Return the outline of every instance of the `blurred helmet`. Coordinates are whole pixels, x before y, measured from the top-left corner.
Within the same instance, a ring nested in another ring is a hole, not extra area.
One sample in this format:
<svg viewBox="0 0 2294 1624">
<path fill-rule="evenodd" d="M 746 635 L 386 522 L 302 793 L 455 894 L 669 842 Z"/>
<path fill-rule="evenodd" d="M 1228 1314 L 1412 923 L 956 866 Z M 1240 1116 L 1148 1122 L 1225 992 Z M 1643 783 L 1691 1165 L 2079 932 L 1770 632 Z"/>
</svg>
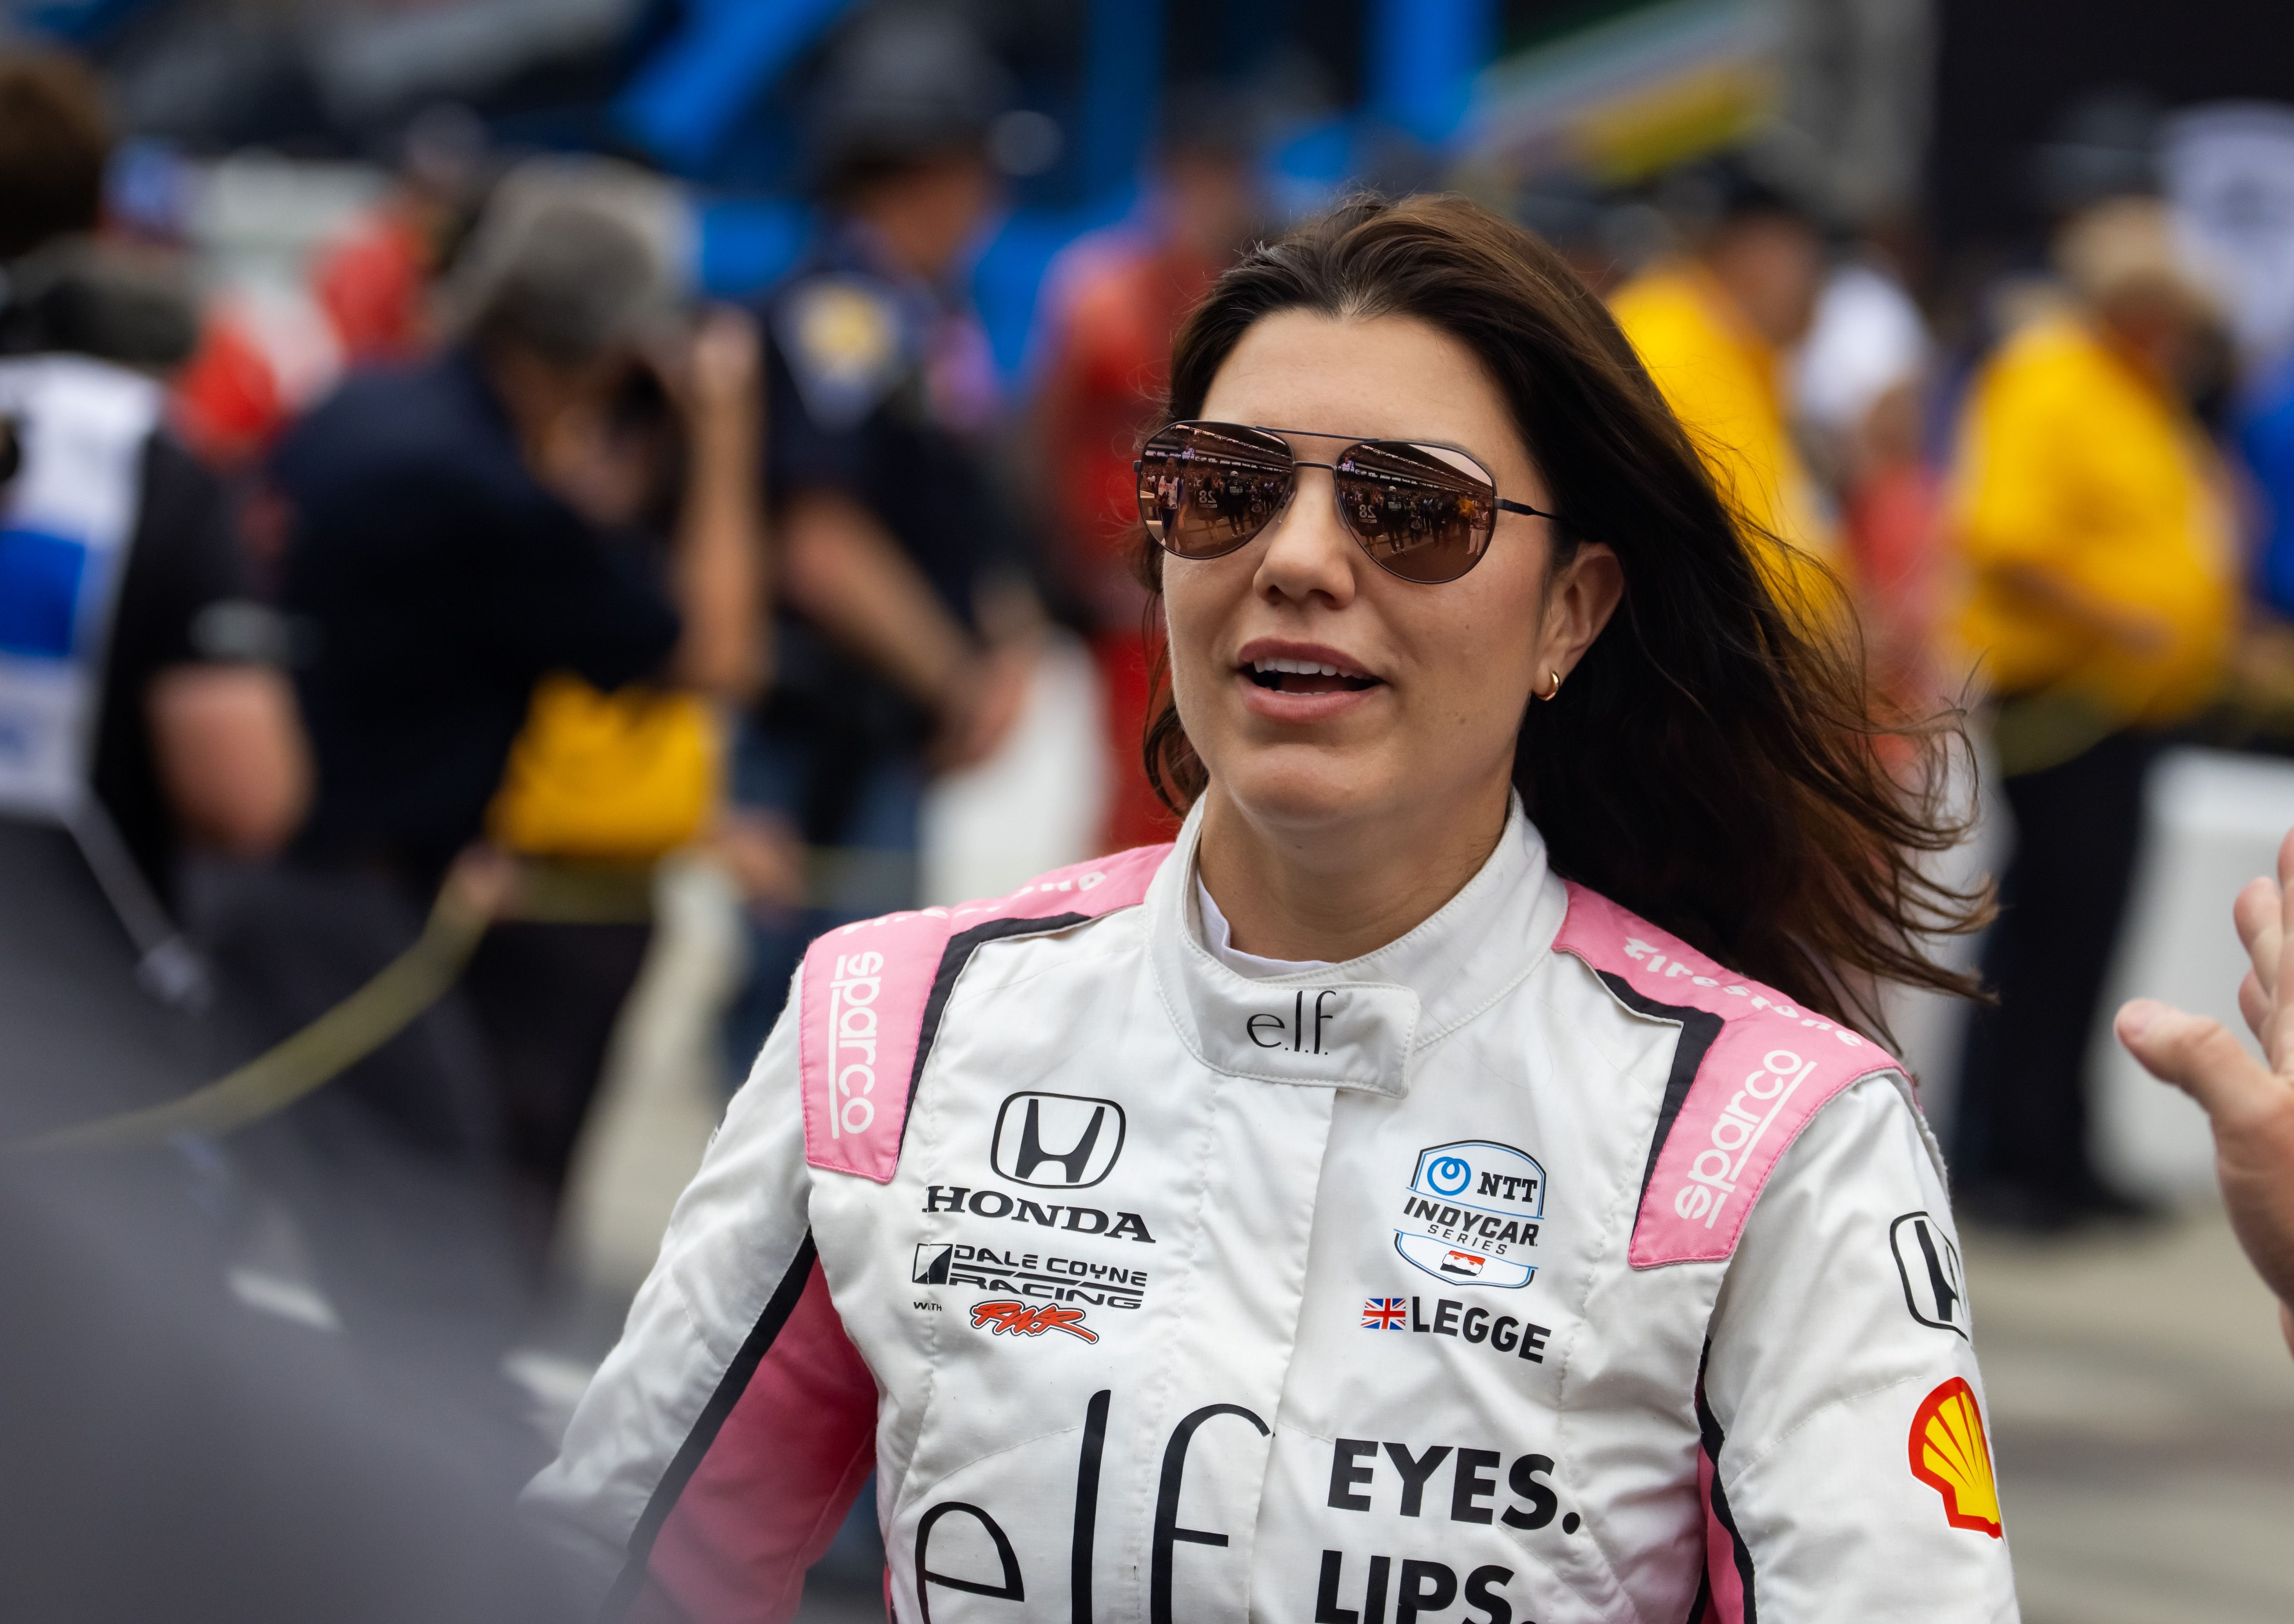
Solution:
<svg viewBox="0 0 2294 1624">
<path fill-rule="evenodd" d="M 898 4 L 872 10 L 839 39 L 830 54 L 814 104 L 810 138 L 812 171 L 817 187 L 830 197 L 845 195 L 871 178 L 950 155 L 982 150 L 989 126 L 1012 97 L 1011 78 L 960 18 L 940 9 Z"/>
<path fill-rule="evenodd" d="M 2157 150 L 2161 113 L 2156 100 L 2146 91 L 2125 85 L 2092 90 L 2073 102 L 2054 122 L 2050 138 L 2032 150 L 2030 179 L 2039 204 L 2057 219 L 2113 197 L 2156 192 L 2158 181 Z"/>
<path fill-rule="evenodd" d="M 601 158 L 554 157 L 533 159 L 513 169 L 498 183 L 450 280 L 449 303 L 455 327 L 467 333 L 486 332 L 514 338 L 561 365 L 580 365 L 614 348 L 640 341 L 677 315 L 690 259 L 690 223 L 681 197 L 670 184 L 629 164 Z"/>
<path fill-rule="evenodd" d="M 1654 201 L 1673 227 L 1693 241 L 1732 225 L 1761 220 L 1782 220 L 1826 235 L 1833 224 L 1806 190 L 1791 183 L 1755 153 L 1736 150 L 1692 160 L 1665 172 L 1655 188 Z"/>
</svg>

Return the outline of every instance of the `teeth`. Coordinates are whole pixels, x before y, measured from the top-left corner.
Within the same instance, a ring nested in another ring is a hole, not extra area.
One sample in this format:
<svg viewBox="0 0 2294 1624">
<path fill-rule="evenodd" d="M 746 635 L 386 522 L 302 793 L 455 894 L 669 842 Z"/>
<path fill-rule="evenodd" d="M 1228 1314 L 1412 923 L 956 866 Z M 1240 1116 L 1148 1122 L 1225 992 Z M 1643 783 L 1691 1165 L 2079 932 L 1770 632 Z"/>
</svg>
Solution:
<svg viewBox="0 0 2294 1624">
<path fill-rule="evenodd" d="M 1259 660 L 1253 662 L 1253 669 L 1262 673 L 1275 673 L 1338 677 L 1345 674 L 1334 666 L 1282 658 Z"/>
</svg>

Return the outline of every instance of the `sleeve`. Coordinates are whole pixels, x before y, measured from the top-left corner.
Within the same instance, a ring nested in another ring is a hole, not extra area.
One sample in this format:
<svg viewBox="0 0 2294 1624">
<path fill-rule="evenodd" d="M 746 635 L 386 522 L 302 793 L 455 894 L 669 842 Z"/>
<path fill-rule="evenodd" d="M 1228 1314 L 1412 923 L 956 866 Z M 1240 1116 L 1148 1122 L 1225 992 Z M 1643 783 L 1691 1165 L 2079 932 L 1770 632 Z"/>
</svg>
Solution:
<svg viewBox="0 0 2294 1624">
<path fill-rule="evenodd" d="M 1747 1224 L 1715 1307 L 1698 1401 L 1709 1512 L 1707 1618 L 1794 1624 L 1851 1618 L 1875 1624 L 1992 1624 L 2018 1618 L 1960 1259 L 1938 1153 L 1892 1073 L 1861 1081 L 1826 1106 L 1787 1153 Z"/>
<path fill-rule="evenodd" d="M 136 529 L 116 613 L 113 647 L 128 652 L 143 676 L 177 664 L 275 659 L 279 654 L 275 616 L 254 599 L 226 492 L 218 478 L 164 433 L 153 435 L 145 451 Z"/>
<path fill-rule="evenodd" d="M 824 1552 L 874 1464 L 877 1387 L 832 1306 L 810 1234 L 798 1078 L 797 1022 L 784 1016 L 731 1104 L 696 1176 L 677 1205 L 655 1268 L 635 1301 L 620 1342 L 603 1363 L 573 1417 L 557 1458 L 525 1491 L 524 1504 L 567 1552 L 592 1593 L 607 1596 L 604 1618 L 714 1624 L 774 1624 L 794 1615 L 807 1568 Z"/>
</svg>

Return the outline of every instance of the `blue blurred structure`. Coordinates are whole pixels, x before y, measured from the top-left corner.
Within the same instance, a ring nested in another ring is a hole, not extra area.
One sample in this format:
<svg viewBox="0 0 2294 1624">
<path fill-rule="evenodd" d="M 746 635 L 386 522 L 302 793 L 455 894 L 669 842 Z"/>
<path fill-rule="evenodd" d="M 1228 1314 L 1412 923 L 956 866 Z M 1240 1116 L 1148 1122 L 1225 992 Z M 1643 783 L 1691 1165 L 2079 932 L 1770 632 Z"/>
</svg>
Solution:
<svg viewBox="0 0 2294 1624">
<path fill-rule="evenodd" d="M 2256 555 L 2254 589 L 2264 602 L 2281 614 L 2294 617 L 2294 359 L 2287 359 L 2260 384 L 2242 407 L 2236 426 L 2236 443 L 2265 505 L 2263 538 Z"/>
<path fill-rule="evenodd" d="M 1081 144 L 1086 195 L 1095 199 L 1133 186 L 1144 153 L 1154 136 L 1163 66 L 1164 6 L 1157 0 L 1092 0 L 1082 108 Z"/>
<path fill-rule="evenodd" d="M 1075 237 L 1120 218 L 1135 203 L 1142 162 L 1154 137 L 1162 80 L 1165 9 L 1159 0 L 1092 0 L 1074 134 L 1081 202 L 1070 207 L 1021 207 L 1012 211 L 982 250 L 975 274 L 975 293 L 999 368 L 1008 379 L 1022 368 L 1039 285 L 1053 256 Z M 707 173 L 722 145 L 763 90 L 849 8 L 849 0 L 700 0 L 684 24 L 639 67 L 614 105 L 618 124 L 669 166 L 689 175 Z M 795 263 L 811 227 L 808 210 L 790 199 L 728 196 L 704 200 L 699 208 L 698 274 L 704 289 L 723 296 L 749 293 L 774 280 Z"/>
<path fill-rule="evenodd" d="M 552 7 L 489 0 L 341 0 L 331 7 L 292 0 L 226 26 L 208 0 L 0 0 L 14 27 L 65 40 L 144 88 L 142 100 L 194 109 L 150 131 L 119 178 L 147 224 L 169 215 L 168 155 L 199 158 L 254 141 L 354 158 L 394 150 L 411 118 L 443 102 L 470 107 L 506 147 L 632 147 L 694 187 L 699 283 L 720 297 L 754 294 L 794 264 L 813 227 L 803 197 L 810 60 L 868 0 L 631 0 L 579 38 L 536 21 Z M 1070 0 L 1054 6 L 978 0 L 964 9 L 1012 70 L 1016 108 L 1051 120 L 1065 139 L 1045 166 L 1014 165 L 1013 206 L 980 250 L 974 287 L 997 363 L 1007 380 L 1022 371 L 1041 280 L 1058 251 L 1079 235 L 1121 219 L 1136 206 L 1167 87 L 1208 79 L 1270 87 L 1263 127 L 1267 197 L 1285 216 L 1318 207 L 1351 178 L 1423 183 L 1464 136 L 1474 80 L 1495 50 L 1501 9 L 1494 0 Z M 207 51 L 205 91 L 183 91 L 197 76 L 155 67 L 187 40 Z M 362 76 L 345 55 L 352 38 L 387 66 Z M 484 63 L 438 42 L 484 38 Z"/>
<path fill-rule="evenodd" d="M 1364 44 L 1371 117 L 1428 147 L 1440 147 L 1457 133 L 1468 109 L 1473 77 L 1490 61 L 1496 41 L 1498 19 L 1495 0 L 1371 0 Z"/>
<path fill-rule="evenodd" d="M 757 94 L 850 6 L 851 0 L 693 0 L 684 24 L 644 62 L 616 100 L 615 118 L 630 135 L 674 169 L 689 175 L 704 166 Z"/>
<path fill-rule="evenodd" d="M 13 21 L 28 32 L 45 34 L 64 41 L 84 43 L 96 39 L 136 12 L 145 9 L 152 0 L 37 0 L 15 11 Z"/>
</svg>

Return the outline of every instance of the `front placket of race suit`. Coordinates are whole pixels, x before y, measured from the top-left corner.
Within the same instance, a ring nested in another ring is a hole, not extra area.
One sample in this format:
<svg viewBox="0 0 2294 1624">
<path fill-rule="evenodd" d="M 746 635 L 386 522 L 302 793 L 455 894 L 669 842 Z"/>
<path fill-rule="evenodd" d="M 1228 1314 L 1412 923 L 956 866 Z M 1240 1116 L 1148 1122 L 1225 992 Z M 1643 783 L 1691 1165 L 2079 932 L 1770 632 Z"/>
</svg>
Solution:
<svg viewBox="0 0 2294 1624">
<path fill-rule="evenodd" d="M 1197 946 L 1188 908 L 1192 839 L 1184 838 L 1133 917 L 1097 927 L 1073 948 L 1017 943 L 980 956 L 963 977 L 918 1093 L 899 1174 L 883 1196 L 917 1226 L 915 1276 L 934 1285 L 918 1329 L 926 1390 L 892 1420 L 886 1458 L 906 1463 L 888 1497 L 891 1596 L 902 1620 L 1242 1620 L 1251 1615 L 1251 1573 L 1275 1417 L 1295 1348 L 1333 1100 L 1344 1091 L 1397 1094 L 1419 1010 L 1416 993 L 1395 985 L 1258 983 L 1226 971 Z M 1133 946 L 1119 987 L 1091 944 L 1099 930 Z M 1043 1019 L 1023 1024 L 993 1018 L 1022 999 Z"/>
</svg>

